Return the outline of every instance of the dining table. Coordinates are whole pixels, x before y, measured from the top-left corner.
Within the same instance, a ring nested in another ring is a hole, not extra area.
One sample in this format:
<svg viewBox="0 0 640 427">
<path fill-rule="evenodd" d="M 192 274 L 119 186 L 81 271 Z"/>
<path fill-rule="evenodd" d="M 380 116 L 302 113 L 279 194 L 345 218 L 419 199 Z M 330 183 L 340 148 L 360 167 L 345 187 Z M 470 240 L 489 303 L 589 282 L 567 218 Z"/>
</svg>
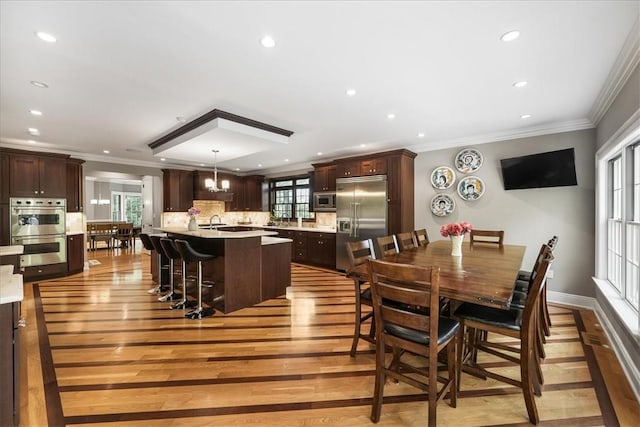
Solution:
<svg viewBox="0 0 640 427">
<path fill-rule="evenodd" d="M 462 256 L 451 256 L 451 242 L 447 240 L 430 241 L 427 245 L 409 249 L 379 258 L 384 261 L 427 267 L 439 267 L 439 284 L 440 296 L 449 298 L 454 301 L 475 303 L 481 305 L 503 309 L 509 309 L 514 288 L 526 248 L 525 246 L 505 244 L 502 248 L 492 245 L 475 244 L 471 248 L 467 240 L 462 244 Z M 367 263 L 348 269 L 347 277 L 357 278 L 364 281 L 368 281 Z"/>
</svg>

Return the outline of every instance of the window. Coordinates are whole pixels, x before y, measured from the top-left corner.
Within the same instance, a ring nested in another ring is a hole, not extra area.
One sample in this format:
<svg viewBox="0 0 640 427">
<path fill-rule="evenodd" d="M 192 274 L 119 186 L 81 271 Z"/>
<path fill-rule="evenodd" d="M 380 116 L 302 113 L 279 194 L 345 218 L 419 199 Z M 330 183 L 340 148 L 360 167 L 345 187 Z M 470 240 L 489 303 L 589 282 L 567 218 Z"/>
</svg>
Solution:
<svg viewBox="0 0 640 427">
<path fill-rule="evenodd" d="M 140 193 L 117 192 L 111 192 L 111 221 L 124 221 L 133 223 L 134 227 L 140 227 L 142 223 L 142 197 Z"/>
<path fill-rule="evenodd" d="M 307 175 L 302 177 L 291 177 L 271 181 L 270 185 L 271 191 L 271 210 L 274 216 L 278 218 L 284 218 L 293 220 L 298 218 L 309 219 L 314 219 L 315 215 L 310 209 L 311 195 L 310 180 Z"/>
</svg>

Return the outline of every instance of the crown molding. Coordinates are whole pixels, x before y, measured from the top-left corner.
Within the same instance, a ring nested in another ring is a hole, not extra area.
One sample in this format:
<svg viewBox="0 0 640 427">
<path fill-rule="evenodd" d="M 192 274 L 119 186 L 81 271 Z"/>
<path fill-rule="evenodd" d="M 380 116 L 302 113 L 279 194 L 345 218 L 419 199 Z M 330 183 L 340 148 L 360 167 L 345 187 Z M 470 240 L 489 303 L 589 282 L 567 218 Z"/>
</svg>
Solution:
<svg viewBox="0 0 640 427">
<path fill-rule="evenodd" d="M 589 129 L 596 127 L 590 120 L 584 119 L 571 121 L 558 123 L 551 125 L 541 126 L 520 130 L 509 131 L 500 133 L 473 136 L 450 140 L 442 140 L 423 143 L 419 145 L 407 146 L 407 149 L 417 153 L 473 145 L 477 145 L 524 138 Z"/>
<path fill-rule="evenodd" d="M 624 86 L 633 72 L 640 62 L 640 18 L 637 18 L 606 80 L 591 109 L 589 116 L 596 127 Z"/>
</svg>

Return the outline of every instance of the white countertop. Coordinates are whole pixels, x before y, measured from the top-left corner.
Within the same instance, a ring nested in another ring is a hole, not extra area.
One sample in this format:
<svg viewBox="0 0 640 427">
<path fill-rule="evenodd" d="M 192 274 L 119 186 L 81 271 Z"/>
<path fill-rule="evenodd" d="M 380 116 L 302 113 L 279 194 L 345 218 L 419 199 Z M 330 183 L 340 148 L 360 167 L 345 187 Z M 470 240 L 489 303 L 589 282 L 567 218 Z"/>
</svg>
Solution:
<svg viewBox="0 0 640 427">
<path fill-rule="evenodd" d="M 231 231 L 225 231 L 201 229 L 200 230 L 192 231 L 182 227 L 175 227 L 171 228 L 159 228 L 158 230 L 168 233 L 172 233 L 201 238 L 214 239 L 237 239 L 266 236 L 274 236 L 278 233 L 274 231 L 261 231 L 257 230 L 251 231 L 239 231 L 235 232 Z"/>
<path fill-rule="evenodd" d="M 287 226 L 270 226 L 262 225 L 260 226 L 256 225 L 255 227 L 259 227 L 264 229 L 285 230 L 301 231 L 310 232 L 318 232 L 334 234 L 337 233 L 335 229 L 320 227 L 321 228 L 315 227 L 307 227 Z"/>
<path fill-rule="evenodd" d="M 24 249 L 24 245 L 15 245 L 11 246 L 0 246 L 0 256 L 15 255 L 19 255 L 23 254 Z"/>
<path fill-rule="evenodd" d="M 284 243 L 289 242 L 293 242 L 293 240 L 291 239 L 286 238 L 282 238 L 267 236 L 262 236 L 261 241 L 262 239 L 261 244 L 262 246 L 269 245 Z"/>
<path fill-rule="evenodd" d="M 22 301 L 24 296 L 23 293 L 23 276 L 20 274 L 13 274 L 14 265 L 0 265 L 0 304 L 12 303 L 13 302 Z"/>
</svg>

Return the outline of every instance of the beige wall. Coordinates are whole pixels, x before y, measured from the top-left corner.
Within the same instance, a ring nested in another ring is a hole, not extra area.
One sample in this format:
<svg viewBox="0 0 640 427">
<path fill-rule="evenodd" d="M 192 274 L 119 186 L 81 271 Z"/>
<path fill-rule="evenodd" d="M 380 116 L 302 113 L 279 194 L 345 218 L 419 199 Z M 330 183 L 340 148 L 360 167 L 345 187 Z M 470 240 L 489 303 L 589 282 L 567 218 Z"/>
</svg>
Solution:
<svg viewBox="0 0 640 427">
<path fill-rule="evenodd" d="M 559 236 L 559 243 L 555 251 L 554 278 L 549 280 L 549 290 L 591 297 L 596 296 L 591 278 L 594 273 L 594 208 L 595 198 L 594 183 L 595 129 L 498 142 L 474 146 L 483 154 L 484 164 L 476 173 L 486 184 L 486 192 L 479 200 L 471 202 L 463 201 L 452 189 L 436 191 L 429 183 L 430 174 L 436 166 L 446 165 L 453 168 L 453 160 L 460 148 L 419 153 L 415 161 L 415 228 L 426 228 L 431 240 L 443 239 L 439 233 L 439 227 L 446 223 L 466 220 L 478 229 L 501 229 L 505 231 L 505 243 L 527 245 L 523 267 L 530 270 L 541 244 L 545 242 L 555 234 Z M 575 148 L 578 186 L 504 191 L 499 159 L 567 148 Z M 456 209 L 451 216 L 443 218 L 434 217 L 429 208 L 429 202 L 434 195 L 441 192 L 451 194 L 456 203 Z M 463 174 L 457 173 L 458 180 Z"/>
</svg>

